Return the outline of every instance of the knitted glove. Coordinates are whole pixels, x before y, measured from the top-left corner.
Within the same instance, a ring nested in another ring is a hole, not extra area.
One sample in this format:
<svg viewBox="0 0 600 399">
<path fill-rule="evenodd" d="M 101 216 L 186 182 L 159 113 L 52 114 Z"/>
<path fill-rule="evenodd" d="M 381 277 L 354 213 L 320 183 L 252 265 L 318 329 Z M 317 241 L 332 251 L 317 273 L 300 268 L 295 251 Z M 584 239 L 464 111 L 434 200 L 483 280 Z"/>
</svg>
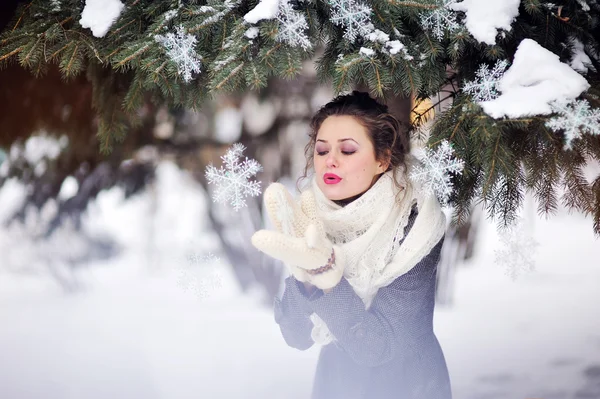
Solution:
<svg viewBox="0 0 600 399">
<path fill-rule="evenodd" d="M 344 262 L 342 251 L 338 247 L 333 245 L 327 237 L 322 223 L 316 216 L 316 205 L 311 194 L 303 194 L 306 209 L 314 209 L 309 218 L 294 201 L 284 187 L 278 183 L 273 183 L 265 190 L 264 199 L 267 211 L 277 231 L 259 230 L 252 237 L 252 244 L 266 254 L 286 263 L 295 277 L 301 281 L 310 283 L 322 289 L 328 289 L 334 287 L 340 280 L 343 274 Z"/>
</svg>

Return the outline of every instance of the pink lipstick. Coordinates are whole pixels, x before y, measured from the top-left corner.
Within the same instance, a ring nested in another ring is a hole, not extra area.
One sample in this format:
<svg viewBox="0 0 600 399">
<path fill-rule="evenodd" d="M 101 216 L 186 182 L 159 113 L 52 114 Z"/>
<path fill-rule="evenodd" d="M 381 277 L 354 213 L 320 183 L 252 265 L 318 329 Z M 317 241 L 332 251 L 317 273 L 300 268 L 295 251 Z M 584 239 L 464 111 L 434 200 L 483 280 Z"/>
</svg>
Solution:
<svg viewBox="0 0 600 399">
<path fill-rule="evenodd" d="M 338 176 L 332 173 L 325 173 L 323 179 L 326 184 L 336 184 L 338 183 L 343 179 Z"/>
</svg>

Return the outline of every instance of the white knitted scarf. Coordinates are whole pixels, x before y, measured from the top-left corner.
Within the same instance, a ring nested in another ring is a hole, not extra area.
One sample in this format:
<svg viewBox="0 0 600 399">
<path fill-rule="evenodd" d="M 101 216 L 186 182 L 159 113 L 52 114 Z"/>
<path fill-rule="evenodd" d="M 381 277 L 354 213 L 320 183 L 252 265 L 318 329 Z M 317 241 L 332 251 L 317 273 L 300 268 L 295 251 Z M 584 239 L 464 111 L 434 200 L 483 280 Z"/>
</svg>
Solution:
<svg viewBox="0 0 600 399">
<path fill-rule="evenodd" d="M 346 261 L 344 276 L 368 309 L 379 288 L 387 286 L 398 277 L 408 272 L 438 243 L 445 231 L 445 217 L 435 196 L 423 194 L 408 178 L 405 167 L 399 167 L 396 173 L 400 189 L 394 184 L 392 171 L 385 172 L 372 187 L 357 199 L 343 207 L 326 198 L 317 185 L 313 176 L 310 188 L 315 196 L 318 214 L 323 222 L 329 239 L 344 251 Z M 325 323 L 314 313 L 311 317 L 313 323 L 312 338 L 317 343 L 325 345 L 335 340 Z M 418 214 L 406 237 L 404 232 L 413 204 L 417 204 Z"/>
</svg>

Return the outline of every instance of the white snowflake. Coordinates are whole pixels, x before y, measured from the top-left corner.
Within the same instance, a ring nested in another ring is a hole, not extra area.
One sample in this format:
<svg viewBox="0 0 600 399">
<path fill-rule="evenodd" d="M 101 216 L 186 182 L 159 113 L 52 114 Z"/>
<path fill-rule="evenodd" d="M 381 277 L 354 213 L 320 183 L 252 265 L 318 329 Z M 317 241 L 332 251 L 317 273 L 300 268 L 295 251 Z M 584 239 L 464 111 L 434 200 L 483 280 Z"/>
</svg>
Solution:
<svg viewBox="0 0 600 399">
<path fill-rule="evenodd" d="M 374 31 L 374 27 L 370 20 L 372 10 L 370 6 L 357 0 L 327 0 L 332 9 L 330 21 L 336 25 L 343 27 L 345 30 L 344 36 L 349 42 L 353 43 L 359 37 L 366 37 Z"/>
<path fill-rule="evenodd" d="M 463 87 L 463 91 L 474 96 L 475 102 L 490 101 L 498 97 L 498 86 L 508 66 L 508 62 L 506 60 L 496 61 L 493 69 L 490 71 L 487 64 L 482 64 L 476 73 L 476 80 L 467 82 Z"/>
<path fill-rule="evenodd" d="M 185 82 L 192 81 L 192 73 L 199 73 L 201 69 L 201 56 L 197 54 L 195 47 L 197 40 L 195 36 L 191 34 L 186 34 L 184 27 L 179 25 L 175 34 L 171 32 L 164 35 L 156 35 L 155 40 L 164 46 L 170 59 L 177 65 L 178 71 Z"/>
<path fill-rule="evenodd" d="M 209 184 L 215 184 L 216 188 L 213 197 L 214 202 L 231 204 L 236 212 L 246 206 L 245 197 L 250 196 L 256 196 L 260 195 L 260 182 L 256 181 L 249 181 L 250 178 L 262 170 L 262 166 L 255 160 L 246 158 L 241 164 L 239 160 L 245 148 L 242 144 L 236 143 L 220 158 L 224 161 L 225 166 L 218 169 L 211 164 L 207 166 L 205 174 Z"/>
<path fill-rule="evenodd" d="M 443 205 L 447 202 L 449 197 L 453 190 L 453 186 L 450 177 L 450 173 L 454 173 L 461 174 L 464 167 L 464 161 L 459 159 L 453 158 L 454 152 L 450 144 L 447 140 L 443 140 L 437 148 L 433 150 L 427 148 L 416 154 L 421 164 L 414 167 L 410 173 L 410 178 L 416 182 L 420 183 L 419 189 L 426 194 L 435 194 Z"/>
<path fill-rule="evenodd" d="M 535 270 L 535 264 L 534 257 L 539 243 L 535 241 L 531 235 L 524 229 L 522 220 L 518 220 L 512 225 L 499 233 L 500 244 L 500 248 L 495 250 L 495 264 L 503 267 L 505 272 L 511 279 L 515 280 L 522 272 L 531 272 Z"/>
<path fill-rule="evenodd" d="M 438 40 L 442 40 L 446 32 L 452 32 L 458 30 L 460 26 L 456 19 L 456 15 L 454 11 L 450 9 L 451 5 L 456 3 L 456 0 L 436 0 L 437 8 L 429 11 L 425 11 L 420 14 L 421 23 L 425 29 L 429 29 Z"/>
<path fill-rule="evenodd" d="M 293 9 L 292 5 L 289 2 L 289 0 L 280 0 L 277 16 L 277 20 L 279 21 L 279 30 L 276 37 L 277 41 L 286 43 L 293 47 L 301 47 L 305 50 L 312 48 L 312 44 L 305 32 L 309 27 L 304 14 Z"/>
<path fill-rule="evenodd" d="M 572 148 L 572 140 L 580 138 L 583 133 L 587 133 L 591 135 L 600 135 L 600 109 L 596 108 L 591 108 L 589 102 L 585 100 L 576 100 L 568 103 L 557 101 L 550 104 L 553 112 L 560 114 L 548 120 L 545 125 L 554 131 L 564 131 L 566 143 L 564 147 L 568 149 Z"/>
<path fill-rule="evenodd" d="M 210 253 L 201 256 L 195 253 L 186 257 L 186 263 L 179 269 L 177 279 L 177 285 L 183 289 L 194 293 L 198 298 L 202 299 L 206 298 L 209 294 L 222 286 L 222 276 L 218 269 L 219 258 Z"/>
</svg>

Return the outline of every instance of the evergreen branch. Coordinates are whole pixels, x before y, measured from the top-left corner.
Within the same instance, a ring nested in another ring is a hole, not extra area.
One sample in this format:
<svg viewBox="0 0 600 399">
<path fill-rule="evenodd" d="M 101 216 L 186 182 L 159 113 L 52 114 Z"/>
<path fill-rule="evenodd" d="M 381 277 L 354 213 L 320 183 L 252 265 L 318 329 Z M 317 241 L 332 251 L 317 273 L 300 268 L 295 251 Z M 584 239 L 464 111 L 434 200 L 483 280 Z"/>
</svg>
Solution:
<svg viewBox="0 0 600 399">
<path fill-rule="evenodd" d="M 117 67 L 120 67 L 124 65 L 133 59 L 138 57 L 145 52 L 150 49 L 150 45 L 146 44 L 139 49 L 137 50 L 129 56 L 124 59 L 116 64 Z"/>
<path fill-rule="evenodd" d="M 36 41 L 31 47 L 27 54 L 25 56 L 22 62 L 23 65 L 25 65 L 29 66 L 29 61 L 32 54 L 37 47 L 39 43 L 45 35 L 44 33 L 38 35 L 38 39 Z"/>
<path fill-rule="evenodd" d="M 22 47 L 18 47 L 12 51 L 2 56 L 0 56 L 0 62 L 7 58 L 8 58 L 13 55 L 17 54 L 24 48 Z"/>
<path fill-rule="evenodd" d="M 70 41 L 65 44 L 65 45 L 54 52 L 50 55 L 50 60 L 54 59 L 58 54 L 73 43 L 74 42 Z"/>
<path fill-rule="evenodd" d="M 30 36 L 32 36 L 32 33 L 22 33 L 24 34 L 14 35 L 10 36 L 0 41 L 0 46 L 3 46 L 9 42 L 12 41 L 25 37 Z"/>
<path fill-rule="evenodd" d="M 128 26 L 132 23 L 138 20 L 136 19 L 138 18 L 133 18 L 125 24 L 114 30 L 112 30 L 108 33 L 107 37 L 109 37 L 116 34 Z"/>
<path fill-rule="evenodd" d="M 388 0 L 388 3 L 394 6 L 402 6 L 421 9 L 432 10 L 439 8 L 437 5 L 423 4 L 410 1 L 409 1 Z"/>
<path fill-rule="evenodd" d="M 11 31 L 12 32 L 14 32 L 23 18 L 23 15 L 24 17 L 26 11 L 30 8 L 33 3 L 33 1 L 26 6 L 25 7 L 19 18 L 13 27 Z"/>
<path fill-rule="evenodd" d="M 595 199 L 594 204 L 594 208 L 595 208 L 593 217 L 594 221 L 593 227 L 596 234 L 600 237 L 600 174 L 595 180 L 592 186 L 592 191 L 593 189 Z"/>
<path fill-rule="evenodd" d="M 484 186 L 483 187 L 483 193 L 485 194 L 488 192 L 490 184 L 495 173 L 496 160 L 500 142 L 501 135 L 498 135 L 492 156 L 492 161 L 490 169 L 488 172 L 488 177 Z"/>
<path fill-rule="evenodd" d="M 273 52 L 283 45 L 281 43 L 276 45 L 275 46 L 267 51 L 262 58 L 262 59 L 270 68 L 274 68 L 274 67 L 268 60 L 268 58 L 271 54 Z"/>
<path fill-rule="evenodd" d="M 74 44 L 74 49 L 70 59 L 65 69 L 63 70 L 67 71 L 66 74 L 68 76 L 70 74 L 71 68 L 75 59 L 76 55 L 77 55 L 78 45 L 75 41 Z"/>
<path fill-rule="evenodd" d="M 215 86 L 215 89 L 219 90 L 232 78 L 239 73 L 244 65 L 244 61 L 236 67 L 220 82 Z"/>
</svg>

